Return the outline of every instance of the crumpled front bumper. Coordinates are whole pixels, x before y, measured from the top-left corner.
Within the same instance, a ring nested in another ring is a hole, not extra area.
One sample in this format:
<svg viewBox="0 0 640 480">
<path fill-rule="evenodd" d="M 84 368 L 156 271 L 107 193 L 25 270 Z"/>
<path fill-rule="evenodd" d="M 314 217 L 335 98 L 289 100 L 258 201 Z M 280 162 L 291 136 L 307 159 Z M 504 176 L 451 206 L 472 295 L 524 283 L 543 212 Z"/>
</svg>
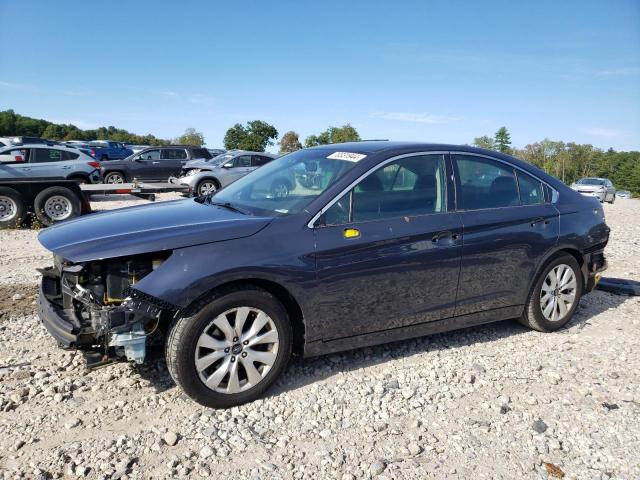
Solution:
<svg viewBox="0 0 640 480">
<path fill-rule="evenodd" d="M 38 299 L 38 315 L 41 321 L 47 330 L 62 347 L 72 349 L 92 345 L 95 340 L 93 336 L 75 325 L 72 318 L 66 310 L 57 306 L 46 297 L 45 292 L 52 293 L 51 289 L 56 288 L 53 278 L 43 277 L 40 285 Z"/>
</svg>

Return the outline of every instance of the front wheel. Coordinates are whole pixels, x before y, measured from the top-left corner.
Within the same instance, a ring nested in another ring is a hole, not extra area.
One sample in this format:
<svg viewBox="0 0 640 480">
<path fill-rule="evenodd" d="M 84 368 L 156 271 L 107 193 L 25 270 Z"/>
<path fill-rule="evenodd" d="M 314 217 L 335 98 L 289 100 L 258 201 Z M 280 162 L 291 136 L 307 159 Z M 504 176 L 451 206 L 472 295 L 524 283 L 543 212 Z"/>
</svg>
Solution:
<svg viewBox="0 0 640 480">
<path fill-rule="evenodd" d="M 197 195 L 201 196 L 215 193 L 217 191 L 218 187 L 217 183 L 211 179 L 202 179 L 198 184 L 196 188 Z"/>
<path fill-rule="evenodd" d="M 194 309 L 193 315 L 176 319 L 170 327 L 165 349 L 168 368 L 173 379 L 192 399 L 205 406 L 215 408 L 227 408 L 255 400 L 267 390 L 284 370 L 291 354 L 292 336 L 291 325 L 286 311 L 279 301 L 266 291 L 251 286 L 226 292 L 220 292 L 200 302 Z"/>
<path fill-rule="evenodd" d="M 566 254 L 562 254 L 549 261 L 538 277 L 530 294 L 522 316 L 520 322 L 529 327 L 542 332 L 551 332 L 563 327 L 572 317 L 579 303 L 583 289 L 583 279 L 579 265 L 573 256 Z"/>
<path fill-rule="evenodd" d="M 612 204 L 614 204 L 616 197 L 616 196 L 617 195 L 613 194 L 611 199 L 609 203 Z"/>
</svg>

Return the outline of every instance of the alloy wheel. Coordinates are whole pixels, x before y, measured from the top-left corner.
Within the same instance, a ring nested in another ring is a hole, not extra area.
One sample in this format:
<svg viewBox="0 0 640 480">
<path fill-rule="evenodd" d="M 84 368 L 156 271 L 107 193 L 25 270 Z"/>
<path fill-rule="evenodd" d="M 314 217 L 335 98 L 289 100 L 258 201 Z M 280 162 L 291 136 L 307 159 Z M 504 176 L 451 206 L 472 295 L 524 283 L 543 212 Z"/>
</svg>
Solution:
<svg viewBox="0 0 640 480">
<path fill-rule="evenodd" d="M 577 287 L 577 281 L 574 271 L 569 265 L 563 264 L 559 264 L 549 271 L 542 285 L 540 295 L 540 305 L 542 313 L 547 320 L 555 322 L 563 320 L 567 315 L 573 306 L 576 299 Z"/>
<path fill-rule="evenodd" d="M 198 339 L 195 351 L 195 367 L 202 382 L 210 389 L 221 393 L 232 394 L 242 392 L 254 387 L 263 380 L 273 366 L 278 354 L 279 336 L 275 323 L 266 313 L 259 309 L 251 307 L 237 307 L 224 312 L 210 322 Z"/>
<path fill-rule="evenodd" d="M 209 181 L 205 181 L 200 184 L 198 191 L 199 190 L 199 195 L 206 195 L 210 193 L 212 193 L 216 191 L 216 186 L 214 182 Z"/>
<path fill-rule="evenodd" d="M 124 178 L 119 174 L 112 174 L 108 175 L 105 183 L 110 184 L 120 184 L 124 183 Z"/>
</svg>

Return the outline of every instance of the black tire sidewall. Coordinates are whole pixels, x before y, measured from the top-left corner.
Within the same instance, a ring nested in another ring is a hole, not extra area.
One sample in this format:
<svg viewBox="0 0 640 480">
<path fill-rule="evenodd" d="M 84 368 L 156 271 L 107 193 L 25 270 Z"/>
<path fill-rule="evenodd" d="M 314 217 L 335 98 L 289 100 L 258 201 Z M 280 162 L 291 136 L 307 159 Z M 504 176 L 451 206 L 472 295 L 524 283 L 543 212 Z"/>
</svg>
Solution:
<svg viewBox="0 0 640 480">
<path fill-rule="evenodd" d="M 77 217 L 81 214 L 81 200 L 70 190 L 64 187 L 50 187 L 39 192 L 34 201 L 34 209 L 37 219 L 44 225 L 49 226 L 59 222 L 59 221 L 49 218 L 44 211 L 44 205 L 49 197 L 56 195 L 63 196 L 69 200 L 72 208 L 72 212 L 70 216 L 62 221 L 67 221 Z"/>
<path fill-rule="evenodd" d="M 582 273 L 579 264 L 573 256 L 567 254 L 557 256 L 547 263 L 545 267 L 539 275 L 529 301 L 529 310 L 534 316 L 535 323 L 544 331 L 554 331 L 560 329 L 571 320 L 579 304 L 583 292 L 584 284 Z M 549 272 L 559 264 L 564 264 L 569 266 L 573 269 L 577 284 L 576 293 L 576 298 L 569 312 L 563 320 L 554 322 L 547 320 L 543 315 L 540 303 L 540 294 L 543 283 Z"/>
<path fill-rule="evenodd" d="M 25 211 L 25 203 L 23 198 L 21 194 L 17 191 L 11 188 L 7 187 L 0 187 L 0 195 L 5 196 L 11 198 L 15 202 L 17 211 L 16 215 L 12 220 L 8 221 L 0 221 L 0 229 L 11 228 L 15 228 L 19 227 L 22 223 L 24 219 Z"/>
<path fill-rule="evenodd" d="M 187 322 L 179 337 L 174 339 L 170 334 L 170 341 L 177 341 L 177 345 L 167 345 L 167 350 L 175 349 L 175 380 L 189 396 L 204 406 L 216 408 L 225 408 L 242 404 L 257 399 L 268 389 L 284 370 L 291 356 L 292 330 L 287 313 L 283 306 L 268 292 L 256 289 L 232 292 L 215 299 L 205 306 L 192 316 L 178 320 L 182 322 Z M 275 362 L 265 378 L 256 386 L 247 391 L 234 394 L 227 394 L 216 392 L 208 388 L 201 380 L 195 366 L 194 358 L 197 342 L 203 330 L 219 314 L 230 309 L 241 306 L 247 306 L 257 308 L 265 312 L 275 323 L 279 336 L 278 354 Z"/>
</svg>

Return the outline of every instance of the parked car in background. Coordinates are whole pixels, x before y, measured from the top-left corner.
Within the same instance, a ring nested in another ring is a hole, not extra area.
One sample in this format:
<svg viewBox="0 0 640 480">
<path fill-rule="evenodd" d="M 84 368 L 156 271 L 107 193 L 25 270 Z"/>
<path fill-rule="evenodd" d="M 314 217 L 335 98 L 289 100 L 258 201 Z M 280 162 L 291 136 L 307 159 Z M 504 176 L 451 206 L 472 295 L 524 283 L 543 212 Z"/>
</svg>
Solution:
<svg viewBox="0 0 640 480">
<path fill-rule="evenodd" d="M 126 147 L 133 151 L 134 154 L 139 152 L 150 147 L 147 145 L 137 145 L 125 144 Z"/>
<path fill-rule="evenodd" d="M 226 150 L 222 149 L 207 148 L 207 149 L 212 156 L 213 157 L 226 153 Z"/>
<path fill-rule="evenodd" d="M 205 195 L 216 191 L 234 182 L 263 165 L 267 164 L 278 156 L 262 152 L 237 151 L 232 153 L 226 153 L 206 161 L 193 161 L 187 162 L 180 173 L 179 178 L 171 178 L 170 182 L 188 185 L 194 195 Z M 282 193 L 292 188 L 293 184 L 290 179 L 282 179 L 274 188 Z"/>
<path fill-rule="evenodd" d="M 172 176 L 178 175 L 184 164 L 191 160 L 209 160 L 211 156 L 206 148 L 188 145 L 171 145 L 160 147 L 150 147 L 123 160 L 105 162 L 102 167 L 102 173 L 105 183 L 116 184 L 129 182 L 135 179 L 145 181 L 157 181 L 166 182 Z"/>
<path fill-rule="evenodd" d="M 0 178 L 4 179 L 17 178 L 41 178 L 45 177 L 61 179 L 74 180 L 79 183 L 101 183 L 100 168 L 100 163 L 90 156 L 76 149 L 62 145 L 26 144 L 28 145 L 14 145 L 0 149 Z"/>
<path fill-rule="evenodd" d="M 618 190 L 620 191 L 616 191 L 616 197 L 619 198 L 629 199 L 634 197 L 630 191 L 622 190 Z"/>
<path fill-rule="evenodd" d="M 40 244 L 54 253 L 54 266 L 44 271 L 39 296 L 39 315 L 47 329 L 63 347 L 93 349 L 99 365 L 108 357 L 144 362 L 146 337 L 157 339 L 164 331 L 166 361 L 172 378 L 189 396 L 207 407 L 229 407 L 259 398 L 285 370 L 292 351 L 311 356 L 394 341 L 403 341 L 428 334 L 513 318 L 540 332 L 558 331 L 572 319 L 582 296 L 592 290 L 606 263 L 604 252 L 610 234 L 601 204 L 579 194 L 531 164 L 497 152 L 465 146 L 387 142 L 353 142 L 300 150 L 280 157 L 210 196 L 125 209 L 83 218 L 39 233 Z M 295 177 L 298 171 L 308 169 L 321 175 L 320 188 L 309 189 L 297 183 L 286 197 L 271 196 L 270 187 L 279 177 Z"/>
<path fill-rule="evenodd" d="M 129 157 L 134 153 L 131 149 L 125 147 L 123 143 L 119 142 L 98 140 L 100 141 L 93 141 L 86 143 L 91 156 L 101 161 L 106 161 L 122 159 Z"/>
<path fill-rule="evenodd" d="M 605 202 L 614 203 L 616 196 L 616 191 L 611 181 L 605 178 L 587 177 L 577 181 L 571 185 L 572 189 L 584 195 L 596 197 L 601 202 Z"/>
<path fill-rule="evenodd" d="M 11 145 L 39 144 L 51 144 L 53 145 L 62 143 L 57 141 L 53 140 L 44 139 L 39 137 L 27 136 L 16 136 L 12 137 L 0 137 L 0 141 L 6 146 Z"/>
</svg>

